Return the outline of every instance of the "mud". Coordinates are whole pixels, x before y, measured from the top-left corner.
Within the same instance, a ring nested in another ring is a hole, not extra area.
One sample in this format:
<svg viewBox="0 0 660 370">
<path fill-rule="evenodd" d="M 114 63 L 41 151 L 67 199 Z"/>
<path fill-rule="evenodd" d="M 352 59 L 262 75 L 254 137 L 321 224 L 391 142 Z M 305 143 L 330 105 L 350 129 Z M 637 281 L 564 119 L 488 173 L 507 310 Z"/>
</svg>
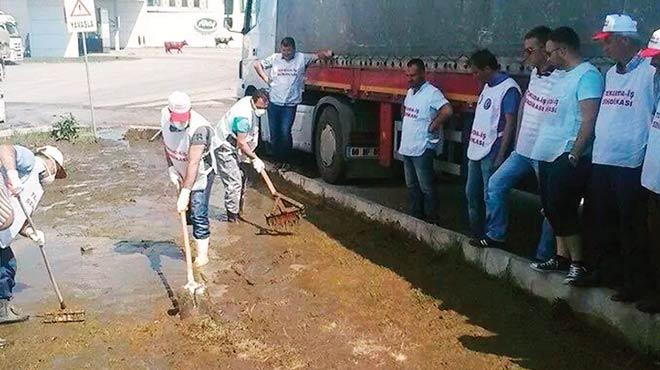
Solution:
<svg viewBox="0 0 660 370">
<path fill-rule="evenodd" d="M 260 182 L 249 192 L 244 222 L 228 224 L 217 221 L 224 214 L 220 181 L 212 197 L 212 226 L 211 263 L 198 272 L 207 289 L 197 315 L 181 321 L 179 310 L 190 303 L 180 289 L 186 280 L 173 190 L 168 183 L 160 143 L 114 141 L 63 147 L 66 156 L 71 159 L 70 178 L 49 188 L 34 221 L 45 230 L 51 262 L 70 307 L 87 309 L 87 322 L 45 325 L 34 319 L 22 324 L 0 326 L 0 336 L 9 342 L 0 351 L 0 368 L 13 369 L 166 369 L 211 368 L 256 369 L 336 368 L 341 369 L 502 369 L 519 368 L 542 369 L 649 369 L 659 365 L 651 359 L 628 350 L 621 342 L 603 331 L 589 328 L 569 312 L 528 296 L 469 267 L 452 253 L 439 255 L 402 234 L 277 183 L 281 191 L 306 204 L 307 219 L 289 236 L 267 229 L 264 216 L 273 206 Z M 32 314 L 58 307 L 36 248 L 23 239 L 15 244 L 19 267 L 15 303 Z"/>
</svg>

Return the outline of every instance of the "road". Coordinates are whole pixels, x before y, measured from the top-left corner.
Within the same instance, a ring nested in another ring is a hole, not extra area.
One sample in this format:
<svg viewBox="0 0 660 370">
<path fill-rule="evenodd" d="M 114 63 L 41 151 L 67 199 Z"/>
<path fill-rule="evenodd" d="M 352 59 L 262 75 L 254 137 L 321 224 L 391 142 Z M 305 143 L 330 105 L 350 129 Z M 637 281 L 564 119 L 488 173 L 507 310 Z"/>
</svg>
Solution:
<svg viewBox="0 0 660 370">
<path fill-rule="evenodd" d="M 166 55 L 162 49 L 139 49 L 117 53 L 118 60 L 90 63 L 90 73 L 98 126 L 118 126 L 132 124 L 157 124 L 159 120 L 159 111 L 165 104 L 167 97 L 172 91 L 181 90 L 190 94 L 196 109 L 212 121 L 217 121 L 234 99 L 237 82 L 237 71 L 240 50 L 234 49 L 185 49 L 182 54 Z M 7 80 L 2 84 L 7 108 L 7 122 L 10 127 L 21 127 L 50 125 L 56 115 L 72 112 L 83 124 L 90 124 L 88 99 L 84 65 L 80 63 L 61 62 L 57 63 L 29 63 L 7 66 Z"/>
</svg>

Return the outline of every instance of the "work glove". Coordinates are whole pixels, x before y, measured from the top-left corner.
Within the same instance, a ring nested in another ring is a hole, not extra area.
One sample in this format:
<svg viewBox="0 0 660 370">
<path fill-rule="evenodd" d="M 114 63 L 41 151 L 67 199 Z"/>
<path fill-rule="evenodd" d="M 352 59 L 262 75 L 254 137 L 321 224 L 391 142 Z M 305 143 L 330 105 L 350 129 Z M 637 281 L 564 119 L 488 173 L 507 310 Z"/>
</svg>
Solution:
<svg viewBox="0 0 660 370">
<path fill-rule="evenodd" d="M 7 186 L 9 191 L 15 196 L 21 193 L 23 189 L 23 184 L 18 175 L 18 172 L 15 170 L 9 170 L 5 173 L 7 173 Z"/>
<path fill-rule="evenodd" d="M 263 161 L 257 157 L 256 156 L 253 160 L 252 158 L 252 163 L 253 167 L 257 173 L 260 173 L 265 170 L 265 165 Z"/>
<path fill-rule="evenodd" d="M 178 190 L 181 186 L 182 177 L 180 175 L 173 165 L 168 168 L 168 173 L 170 180 L 175 186 Z"/>
<path fill-rule="evenodd" d="M 191 190 L 187 188 L 182 188 L 179 194 L 179 196 L 177 202 L 177 212 L 181 213 L 186 211 L 190 202 L 190 196 Z"/>
<path fill-rule="evenodd" d="M 44 246 L 45 244 L 45 235 L 42 231 L 33 229 L 31 227 L 26 230 L 26 234 L 28 237 L 30 239 L 40 246 Z"/>
</svg>

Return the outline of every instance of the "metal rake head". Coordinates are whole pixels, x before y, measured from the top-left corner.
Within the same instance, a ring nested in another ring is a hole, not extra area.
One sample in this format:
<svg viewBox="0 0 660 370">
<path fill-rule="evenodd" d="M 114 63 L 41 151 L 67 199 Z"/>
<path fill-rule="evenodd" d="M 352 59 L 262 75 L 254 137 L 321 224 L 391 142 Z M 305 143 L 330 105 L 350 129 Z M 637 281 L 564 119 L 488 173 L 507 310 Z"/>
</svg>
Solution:
<svg viewBox="0 0 660 370">
<path fill-rule="evenodd" d="M 38 315 L 42 320 L 43 323 L 54 323 L 77 322 L 85 322 L 85 310 L 62 310 L 60 311 L 48 312 Z"/>
</svg>

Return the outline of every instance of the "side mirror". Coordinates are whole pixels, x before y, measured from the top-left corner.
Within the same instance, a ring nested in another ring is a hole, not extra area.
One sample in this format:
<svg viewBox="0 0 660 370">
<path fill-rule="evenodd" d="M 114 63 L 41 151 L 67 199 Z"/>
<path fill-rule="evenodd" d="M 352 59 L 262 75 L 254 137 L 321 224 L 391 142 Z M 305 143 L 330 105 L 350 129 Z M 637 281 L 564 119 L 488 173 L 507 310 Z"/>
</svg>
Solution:
<svg viewBox="0 0 660 370">
<path fill-rule="evenodd" d="M 235 29 L 234 26 L 233 17 L 228 15 L 224 19 L 224 28 L 233 33 L 242 33 L 241 31 L 243 30 L 239 29 Z"/>
</svg>

